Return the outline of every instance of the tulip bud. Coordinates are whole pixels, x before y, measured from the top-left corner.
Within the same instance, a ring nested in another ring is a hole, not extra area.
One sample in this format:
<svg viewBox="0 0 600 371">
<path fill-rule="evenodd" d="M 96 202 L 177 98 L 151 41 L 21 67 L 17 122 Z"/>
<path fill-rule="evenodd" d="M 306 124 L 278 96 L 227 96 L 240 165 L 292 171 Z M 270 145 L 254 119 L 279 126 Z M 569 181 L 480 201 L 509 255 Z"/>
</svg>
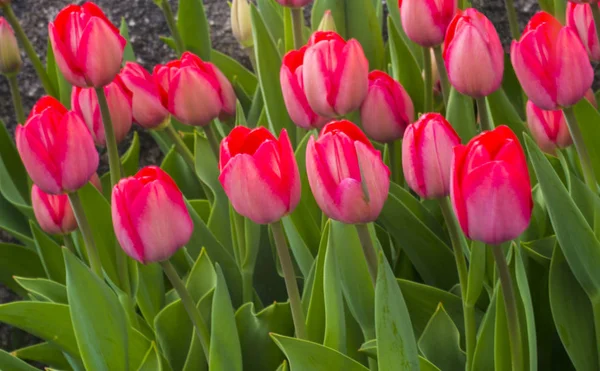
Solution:
<svg viewBox="0 0 600 371">
<path fill-rule="evenodd" d="M 118 75 L 114 81 L 103 88 L 107 99 L 110 114 L 116 140 L 119 143 L 124 140 L 132 126 L 132 111 L 131 92 L 129 92 Z M 86 88 L 74 87 L 72 91 L 71 104 L 73 111 L 79 113 L 84 120 L 94 139 L 95 144 L 102 147 L 106 146 L 106 141 L 101 112 L 95 89 L 91 88 Z"/>
<path fill-rule="evenodd" d="M 383 162 L 379 151 L 375 149 L 363 132 L 355 125 L 348 120 L 330 122 L 322 130 L 318 140 L 310 136 L 306 154 L 306 166 L 309 183 L 313 194 L 318 205 L 328 217 L 349 224 L 369 223 L 377 219 L 388 196 L 390 171 Z"/>
<path fill-rule="evenodd" d="M 524 232 L 530 222 L 533 205 L 530 181 L 526 160 L 523 150 L 515 134 L 506 126 L 500 126 L 492 131 L 485 132 L 472 139 L 467 146 L 459 145 L 454 148 L 451 173 L 451 197 L 454 209 L 461 227 L 468 238 L 492 245 L 497 245 L 516 238 Z"/>
<path fill-rule="evenodd" d="M 379 71 L 374 71 L 369 74 L 369 87 L 368 94 L 361 107 L 361 119 L 363 128 L 367 135 L 377 141 L 382 142 L 390 142 L 402 138 L 406 128 L 414 119 L 414 107 L 411 99 L 400 83 L 396 81 L 386 73 Z"/>
<path fill-rule="evenodd" d="M 329 9 L 325 11 L 318 27 L 318 31 L 328 31 L 337 32 L 337 27 L 336 29 L 335 21 L 331 13 L 331 9 L 330 11 Z"/>
<path fill-rule="evenodd" d="M 557 148 L 565 148 L 571 145 L 573 142 L 564 116 L 562 110 L 555 110 L 549 111 L 543 110 L 536 106 L 532 101 L 528 101 L 526 108 L 528 126 L 535 140 L 540 148 L 545 152 L 551 154 L 555 154 Z"/>
<path fill-rule="evenodd" d="M 167 260 L 180 248 L 187 244 L 193 232 L 193 224 L 181 192 L 174 181 L 166 172 L 155 166 L 149 166 L 140 170 L 135 176 L 123 179 L 112 189 L 112 215 L 113 225 L 117 239 L 127 255 L 143 264 Z"/>
<path fill-rule="evenodd" d="M 77 225 L 67 194 L 55 195 L 51 195 L 44 192 L 37 186 L 33 184 L 31 196 L 32 205 L 35 216 L 43 231 L 50 234 L 56 234 L 65 235 L 77 229 Z"/>
<path fill-rule="evenodd" d="M 477 98 L 487 96 L 499 88 L 502 82 L 504 67 L 504 52 L 498 35 L 494 26 L 486 16 L 472 8 L 463 11 L 459 11 L 448 28 L 446 35 L 444 53 L 444 59 L 450 82 L 454 88 L 462 94 Z"/>
<path fill-rule="evenodd" d="M 594 73 L 589 61 L 586 51 L 575 33 L 571 28 L 563 27 L 557 19 L 545 12 L 538 12 L 530 21 L 519 41 L 513 41 L 511 48 L 511 59 L 516 75 L 529 99 L 540 108 L 546 110 L 554 110 L 560 107 L 568 107 L 578 102 L 586 93 L 591 88 L 594 77 Z"/>
<path fill-rule="evenodd" d="M 313 1 L 311 0 L 276 0 L 276 2 L 283 6 L 293 8 L 300 8 L 305 6 L 311 3 Z"/>
<path fill-rule="evenodd" d="M 7 75 L 19 73 L 22 65 L 22 61 L 18 44 L 13 31 L 10 25 L 4 17 L 0 17 L 0 73 Z"/>
<path fill-rule="evenodd" d="M 161 96 L 168 96 L 168 110 L 182 123 L 194 126 L 206 126 L 213 120 L 217 118 L 224 120 L 235 115 L 236 103 L 236 96 L 230 83 L 220 70 L 211 63 L 205 62 L 195 55 L 186 51 L 179 60 L 172 61 L 164 65 L 157 65 L 154 70 L 154 77 L 157 81 Z"/>
<path fill-rule="evenodd" d="M 433 47 L 442 44 L 448 27 L 458 9 L 458 4 L 457 0 L 399 0 L 399 5 L 401 14 L 402 26 L 409 39 L 418 44 L 425 47 Z"/>
<path fill-rule="evenodd" d="M 577 35 L 588 54 L 589 58 L 593 61 L 597 62 L 600 61 L 600 43 L 597 36 L 596 27 L 592 13 L 592 6 L 598 7 L 599 6 L 595 3 L 591 5 L 587 3 L 580 3 L 571 2 L 567 4 L 566 21 L 566 25 L 572 29 Z"/>
<path fill-rule="evenodd" d="M 18 151 L 23 161 L 25 167 L 34 183 L 43 191 L 50 194 L 59 194 L 76 191 L 87 183 L 97 170 L 99 159 L 92 136 L 79 114 L 68 110 L 54 98 L 47 96 L 40 99 L 34 106 L 25 124 L 17 126 L 15 136 Z"/>
<path fill-rule="evenodd" d="M 419 120 L 407 127 L 402 144 L 402 164 L 405 177 L 410 188 L 423 198 L 430 199 L 445 197 L 450 194 L 450 168 L 453 150 L 455 146 L 460 144 L 460 139 L 450 124 L 442 115 L 435 113 L 423 114 Z"/>
<path fill-rule="evenodd" d="M 49 23 L 49 35 L 56 62 L 61 72 L 70 84 L 81 87 L 101 87 L 111 83 L 119 71 L 121 66 L 126 40 L 120 35 L 119 31 L 107 18 L 100 8 L 92 2 L 87 2 L 81 6 L 75 5 L 70 5 L 62 9 L 53 22 Z"/>
<path fill-rule="evenodd" d="M 219 179 L 233 207 L 238 213 L 259 224 L 266 224 L 275 222 L 293 211 L 299 202 L 301 189 L 299 171 L 292 146 L 286 130 L 282 130 L 279 139 L 275 138 L 268 130 L 262 127 L 252 130 L 242 126 L 237 126 L 221 143 L 219 167 L 220 171 Z"/>
<path fill-rule="evenodd" d="M 250 6 L 247 0 L 233 0 L 231 7 L 231 26 L 233 35 L 243 48 L 247 48 L 253 46 L 252 27 L 251 23 Z"/>
<path fill-rule="evenodd" d="M 345 42 L 342 37 L 333 32 L 323 32 L 317 31 L 310 38 L 303 62 L 303 84 L 309 104 L 316 113 L 322 116 L 331 118 L 345 115 L 359 108 L 367 94 L 369 66 L 360 43 L 354 39 Z"/>
</svg>

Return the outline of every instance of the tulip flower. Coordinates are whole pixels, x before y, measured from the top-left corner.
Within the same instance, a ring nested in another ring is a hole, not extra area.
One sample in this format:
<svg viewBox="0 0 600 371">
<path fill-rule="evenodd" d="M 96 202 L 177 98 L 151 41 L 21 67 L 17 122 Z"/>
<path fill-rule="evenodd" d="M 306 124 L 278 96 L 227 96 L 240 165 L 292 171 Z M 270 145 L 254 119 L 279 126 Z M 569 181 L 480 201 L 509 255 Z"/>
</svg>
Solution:
<svg viewBox="0 0 600 371">
<path fill-rule="evenodd" d="M 467 146 L 459 145 L 455 147 L 452 163 L 450 192 L 454 210 L 465 235 L 471 239 L 495 245 L 517 238 L 529 225 L 533 205 L 529 175 L 524 152 L 515 134 L 507 126 L 500 126 L 492 131 L 484 132 L 471 140 Z"/>
<path fill-rule="evenodd" d="M 437 113 L 423 114 L 419 120 L 407 127 L 402 144 L 402 164 L 407 184 L 420 196 L 427 199 L 440 198 L 450 194 L 450 170 L 453 148 L 460 143 L 460 139 L 448 121 L 441 115 Z"/>
<path fill-rule="evenodd" d="M 48 194 L 44 192 L 34 184 L 32 188 L 31 198 L 34 214 L 43 231 L 50 234 L 56 234 L 65 235 L 77 229 L 77 224 L 67 194 L 54 195 Z"/>
<path fill-rule="evenodd" d="M 369 74 L 369 88 L 367 96 L 361 107 L 361 119 L 363 128 L 368 136 L 380 142 L 390 142 L 402 138 L 406 128 L 414 119 L 414 107 L 411 99 L 400 83 L 396 81 L 386 73 L 379 71 L 374 71 Z"/>
<path fill-rule="evenodd" d="M 593 83 L 594 74 L 585 49 L 574 31 L 568 27 L 564 27 L 551 15 L 545 12 L 538 12 L 530 21 L 519 41 L 513 41 L 511 48 L 511 60 L 516 74 L 525 92 L 533 103 L 544 110 L 554 110 L 560 107 L 569 107 L 582 99 Z"/>
<path fill-rule="evenodd" d="M 317 31 L 310 38 L 303 62 L 303 85 L 310 107 L 319 115 L 330 118 L 345 115 L 359 108 L 368 92 L 368 80 L 369 66 L 361 45 L 357 40 L 353 39 L 347 42 L 335 32 L 327 32 Z"/>
<path fill-rule="evenodd" d="M 576 33 L 587 52 L 590 59 L 596 62 L 600 61 L 600 43 L 597 36 L 596 27 L 592 13 L 592 6 L 598 7 L 599 6 L 595 3 L 591 5 L 587 3 L 580 3 L 571 2 L 567 4 L 566 25 L 572 29 Z"/>
<path fill-rule="evenodd" d="M 304 89 L 303 72 L 303 63 L 307 45 L 298 50 L 293 50 L 289 52 L 284 56 L 280 72 L 280 80 L 285 104 L 288 112 L 292 120 L 296 125 L 305 129 L 320 128 L 325 125 L 327 119 L 316 114 L 309 105 Z"/>
<path fill-rule="evenodd" d="M 57 65 L 64 76 L 71 85 L 82 87 L 101 87 L 111 83 L 121 68 L 126 40 L 120 35 L 119 31 L 107 18 L 100 8 L 93 3 L 87 2 L 81 6 L 70 5 L 61 10 L 55 19 L 48 27 L 50 39 Z"/>
<path fill-rule="evenodd" d="M 458 0 L 399 0 L 399 5 L 402 23 L 405 32 L 409 39 L 418 44 L 425 47 L 434 47 L 442 44 L 448 27 L 458 9 Z"/>
<path fill-rule="evenodd" d="M 266 224 L 276 222 L 294 210 L 299 202 L 301 189 L 299 171 L 292 146 L 286 130 L 282 130 L 279 139 L 275 138 L 268 130 L 262 127 L 252 130 L 242 126 L 237 126 L 222 142 L 220 148 L 220 159 L 219 163 L 220 173 L 219 179 L 235 210 L 240 214 L 259 224 Z"/>
<path fill-rule="evenodd" d="M 311 137 L 308 143 L 306 158 L 307 175 L 311 189 L 319 206 L 328 217 L 349 224 L 367 223 L 376 220 L 382 209 L 388 195 L 390 171 L 383 162 L 379 151 L 375 149 L 363 132 L 355 125 L 348 120 L 330 122 L 322 130 L 318 140 Z"/>
<path fill-rule="evenodd" d="M 193 232 L 193 224 L 188 211 L 181 192 L 175 182 L 166 172 L 155 166 L 151 166 L 141 169 L 136 175 L 121 180 L 114 188 L 112 192 L 112 219 L 116 236 L 123 250 L 132 258 L 144 264 L 168 260 L 177 250 L 187 244 Z"/>
<path fill-rule="evenodd" d="M 106 96 L 117 143 L 123 141 L 131 128 L 132 122 L 132 107 L 131 92 L 127 89 L 118 74 L 114 81 L 103 88 Z M 72 108 L 75 112 L 79 113 L 90 130 L 96 144 L 102 147 L 106 146 L 106 141 L 101 112 L 95 89 L 91 88 L 86 88 L 74 87 L 72 91 L 71 104 Z"/>
<path fill-rule="evenodd" d="M 17 148 L 25 167 L 34 183 L 43 191 L 50 194 L 58 194 L 76 191 L 87 183 L 96 171 L 99 163 L 99 158 L 91 133 L 77 112 L 68 111 L 62 104 L 52 97 L 47 96 L 40 99 L 34 106 L 29 117 L 24 125 L 18 125 L 15 134 Z"/>
<path fill-rule="evenodd" d="M 251 47 L 253 45 L 252 26 L 251 22 L 250 3 L 246 0 L 233 0 L 231 4 L 231 26 L 233 35 L 241 46 L 245 48 Z"/>
<path fill-rule="evenodd" d="M 22 61 L 17 41 L 12 28 L 5 18 L 0 17 L 0 73 L 7 75 L 18 73 L 22 65 Z"/>
<path fill-rule="evenodd" d="M 170 112 L 182 123 L 195 126 L 206 126 L 215 118 L 225 119 L 234 115 L 236 107 L 236 98 L 233 88 L 230 83 L 220 70 L 211 63 L 205 62 L 191 52 L 187 52 L 182 55 L 181 59 L 169 62 L 165 65 L 159 65 L 155 67 L 153 75 L 157 82 L 160 90 L 160 95 L 168 97 L 167 106 Z"/>
<path fill-rule="evenodd" d="M 306 6 L 312 2 L 312 0 L 276 0 L 276 2 L 283 6 L 293 8 L 300 8 Z"/>
<path fill-rule="evenodd" d="M 555 154 L 556 148 L 565 148 L 569 146 L 573 143 L 565 118 L 561 110 L 555 110 L 549 111 L 540 109 L 532 101 L 528 101 L 526 108 L 528 126 L 535 140 L 540 148 L 545 152 L 551 154 Z"/>
<path fill-rule="evenodd" d="M 476 98 L 480 98 L 489 95 L 499 88 L 502 82 L 504 67 L 504 52 L 498 35 L 494 26 L 486 16 L 472 8 L 458 12 L 447 29 L 444 52 L 444 60 L 450 82 L 455 89 L 461 93 Z"/>
</svg>

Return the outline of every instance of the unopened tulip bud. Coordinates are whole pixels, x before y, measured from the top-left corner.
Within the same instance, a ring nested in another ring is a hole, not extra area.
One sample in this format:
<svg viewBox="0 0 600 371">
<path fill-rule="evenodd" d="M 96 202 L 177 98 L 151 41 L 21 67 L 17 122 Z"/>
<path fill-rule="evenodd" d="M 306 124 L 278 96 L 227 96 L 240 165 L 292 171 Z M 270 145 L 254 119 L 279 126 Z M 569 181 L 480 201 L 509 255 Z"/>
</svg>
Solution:
<svg viewBox="0 0 600 371">
<path fill-rule="evenodd" d="M 293 211 L 299 202 L 301 189 L 299 171 L 292 146 L 286 130 L 282 130 L 279 139 L 275 138 L 267 129 L 261 127 L 253 130 L 243 126 L 238 126 L 222 141 L 220 151 L 220 175 L 219 179 L 234 208 L 238 213 L 259 224 L 266 224 L 275 222 Z"/>
<path fill-rule="evenodd" d="M 253 41 L 251 19 L 250 11 L 251 7 L 247 0 L 233 0 L 231 7 L 231 26 L 233 35 L 241 46 L 245 48 L 253 46 Z"/>
<path fill-rule="evenodd" d="M 22 65 L 22 61 L 17 41 L 13 31 L 10 25 L 4 17 L 0 17 L 0 73 L 7 75 L 9 75 L 18 73 Z"/>
<path fill-rule="evenodd" d="M 276 2 L 283 6 L 293 8 L 300 8 L 305 6 L 311 3 L 313 1 L 311 0 L 276 0 Z"/>
<path fill-rule="evenodd" d="M 193 230 L 193 224 L 181 192 L 174 181 L 166 172 L 155 166 L 149 166 L 140 170 L 135 176 L 123 179 L 115 186 L 112 192 L 112 217 L 114 230 L 118 241 L 125 252 L 132 258 L 144 264 L 167 260 L 180 248 L 187 244 L 191 237 Z"/>
<path fill-rule="evenodd" d="M 551 154 L 555 154 L 557 148 L 565 148 L 571 145 L 573 142 L 562 110 L 555 110 L 549 111 L 543 110 L 536 106 L 532 101 L 528 101 L 526 108 L 528 126 L 538 146 L 545 152 Z"/>
<path fill-rule="evenodd" d="M 411 98 L 399 82 L 395 81 L 392 77 L 385 73 L 380 71 L 374 71 L 369 74 L 369 89 L 368 94 L 361 107 L 361 120 L 363 128 L 368 136 L 380 142 L 390 142 L 402 138 L 406 128 L 414 119 L 414 107 Z"/>
<path fill-rule="evenodd" d="M 331 10 L 326 10 L 324 13 L 322 18 L 318 27 L 318 31 L 328 31 L 337 32 L 337 27 L 336 29 L 335 21 L 331 13 Z"/>
<path fill-rule="evenodd" d="M 430 47 L 437 46 L 443 43 L 448 26 L 452 20 L 458 8 L 457 0 L 399 0 L 399 5 L 401 14 L 402 26 L 409 39 L 418 44 L 425 47 Z"/>
<path fill-rule="evenodd" d="M 591 6 L 598 7 L 598 4 L 580 3 L 571 2 L 567 4 L 566 21 L 566 25 L 572 29 L 576 33 L 585 49 L 590 59 L 596 62 L 600 61 L 600 43 L 597 36 L 596 27 L 592 12 Z"/>
</svg>

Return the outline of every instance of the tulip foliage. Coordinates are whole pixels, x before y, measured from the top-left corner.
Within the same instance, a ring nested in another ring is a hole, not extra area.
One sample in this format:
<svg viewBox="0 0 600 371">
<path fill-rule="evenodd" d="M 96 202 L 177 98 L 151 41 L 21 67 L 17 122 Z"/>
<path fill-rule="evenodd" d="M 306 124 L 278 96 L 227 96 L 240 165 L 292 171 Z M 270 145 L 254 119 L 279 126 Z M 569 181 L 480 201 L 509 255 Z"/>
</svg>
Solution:
<svg viewBox="0 0 600 371">
<path fill-rule="evenodd" d="M 542 8 L 521 31 L 513 18 L 512 0 L 507 2 L 513 42 L 505 49 L 492 22 L 463 0 L 284 0 L 232 1 L 232 32 L 250 61 L 247 65 L 213 49 L 202 0 L 179 0 L 176 15 L 167 0 L 154 0 L 171 30 L 163 39 L 178 57 L 161 65 L 143 66 L 137 62 L 125 19 L 119 29 L 96 4 L 68 5 L 48 24 L 49 44 L 45 58 L 38 57 L 7 0 L 0 0 L 0 70 L 11 86 L 17 124 L 14 134 L 0 124 L 0 227 L 11 239 L 0 244 L 0 281 L 24 299 L 0 305 L 0 322 L 26 330 L 42 340 L 37 345 L 0 351 L 0 370 L 30 371 L 34 361 L 55 370 L 209 370 L 213 371 L 260 370 L 600 370 L 600 115 L 593 90 L 593 61 L 600 60 L 598 1 L 539 1 Z M 23 63 L 19 48 L 33 65 L 46 93 L 25 115 L 16 78 Z M 141 168 L 139 131 L 146 131 L 163 153 L 162 162 Z M 302 14 L 311 5 L 310 23 Z M 109 171 L 98 170 L 104 158 Z"/>
</svg>

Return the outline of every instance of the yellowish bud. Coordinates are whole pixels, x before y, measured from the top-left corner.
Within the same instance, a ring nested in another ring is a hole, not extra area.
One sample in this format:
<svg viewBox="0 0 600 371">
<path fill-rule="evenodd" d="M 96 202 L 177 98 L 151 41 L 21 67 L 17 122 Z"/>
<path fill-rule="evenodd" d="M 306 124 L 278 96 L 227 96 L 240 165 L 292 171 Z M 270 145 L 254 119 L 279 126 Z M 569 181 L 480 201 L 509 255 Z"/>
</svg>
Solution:
<svg viewBox="0 0 600 371">
<path fill-rule="evenodd" d="M 319 32 L 320 31 L 330 31 L 337 32 L 335 21 L 332 15 L 330 10 L 326 10 L 322 18 L 318 27 Z"/>
<path fill-rule="evenodd" d="M 14 74 L 18 73 L 22 65 L 22 61 L 17 41 L 13 31 L 6 19 L 0 17 L 0 73 L 5 74 Z"/>
<path fill-rule="evenodd" d="M 231 25 L 233 34 L 242 47 L 247 48 L 253 46 L 252 29 L 251 23 L 250 6 L 248 0 L 233 0 L 231 7 Z"/>
</svg>

